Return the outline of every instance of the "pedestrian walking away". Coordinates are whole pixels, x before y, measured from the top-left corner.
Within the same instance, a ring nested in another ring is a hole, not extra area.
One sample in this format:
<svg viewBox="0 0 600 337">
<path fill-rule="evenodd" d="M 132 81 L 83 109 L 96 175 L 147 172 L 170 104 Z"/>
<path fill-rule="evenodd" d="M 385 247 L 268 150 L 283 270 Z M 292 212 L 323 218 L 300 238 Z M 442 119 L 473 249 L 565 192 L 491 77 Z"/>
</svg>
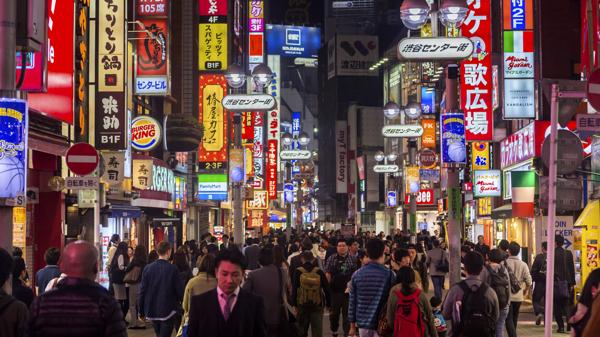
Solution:
<svg viewBox="0 0 600 337">
<path fill-rule="evenodd" d="M 434 288 L 434 296 L 440 299 L 443 298 L 443 289 L 445 281 L 445 277 L 449 270 L 449 266 L 448 255 L 446 251 L 440 248 L 440 243 L 438 239 L 434 239 L 432 243 L 433 248 L 428 252 L 427 257 L 427 263 L 429 270 L 429 274 L 431 278 Z"/>
<path fill-rule="evenodd" d="M 0 336 L 5 337 L 23 337 L 25 334 L 28 316 L 28 310 L 26 305 L 11 295 L 12 289 L 11 289 L 13 269 L 13 258 L 8 251 L 0 247 Z"/>
<path fill-rule="evenodd" d="M 510 308 L 507 320 L 511 322 L 512 330 L 508 331 L 509 337 L 517 337 L 517 329 L 519 314 L 522 302 L 524 301 L 524 291 L 532 286 L 532 278 L 529 271 L 529 268 L 526 263 L 520 260 L 518 256 L 521 250 L 520 245 L 514 241 L 509 244 L 509 258 L 504 262 L 509 272 L 513 274 L 519 286 L 517 291 L 511 290 L 510 301 Z M 507 321 L 507 328 L 511 324 Z"/>
</svg>

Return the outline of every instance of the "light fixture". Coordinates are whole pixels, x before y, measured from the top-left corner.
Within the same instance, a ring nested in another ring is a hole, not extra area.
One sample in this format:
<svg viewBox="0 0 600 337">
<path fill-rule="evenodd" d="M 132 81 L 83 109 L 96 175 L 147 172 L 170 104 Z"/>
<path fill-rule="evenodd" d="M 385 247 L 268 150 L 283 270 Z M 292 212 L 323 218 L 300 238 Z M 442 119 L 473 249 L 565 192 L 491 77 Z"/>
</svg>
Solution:
<svg viewBox="0 0 600 337">
<path fill-rule="evenodd" d="M 318 133 L 319 131 L 320 130 L 316 127 L 313 128 L 313 133 Z"/>
<path fill-rule="evenodd" d="M 384 160 L 385 159 L 385 155 L 383 151 L 379 151 L 375 153 L 374 159 L 378 162 L 380 162 Z"/>
<path fill-rule="evenodd" d="M 445 27 L 451 28 L 455 28 L 460 26 L 466 17 L 468 12 L 468 8 L 465 0 L 443 0 L 440 6 L 439 10 L 440 16 L 440 20 Z"/>
<path fill-rule="evenodd" d="M 421 106 L 419 103 L 415 103 L 413 102 L 406 106 L 404 110 L 406 116 L 410 119 L 417 119 L 421 116 L 422 110 Z"/>
<path fill-rule="evenodd" d="M 388 101 L 383 108 L 383 112 L 385 117 L 389 119 L 393 119 L 397 117 L 400 113 L 400 108 L 395 102 L 391 101 Z"/>
<path fill-rule="evenodd" d="M 241 88 L 244 84 L 246 80 L 246 74 L 241 66 L 237 64 L 231 64 L 228 68 L 225 74 L 226 81 L 230 87 L 235 88 Z"/>
<path fill-rule="evenodd" d="M 387 155 L 387 160 L 390 162 L 394 162 L 398 158 L 398 154 L 394 152 L 392 152 Z"/>
<path fill-rule="evenodd" d="M 400 16 L 403 23 L 408 29 L 414 30 L 418 30 L 424 25 L 428 18 L 430 10 L 429 6 L 426 0 L 404 0 L 400 8 Z"/>
<path fill-rule="evenodd" d="M 261 63 L 254 68 L 252 72 L 252 76 L 255 84 L 260 88 L 265 88 L 272 80 L 273 74 L 271 70 L 268 66 L 263 63 Z"/>
<path fill-rule="evenodd" d="M 287 132 L 285 132 L 281 137 L 282 144 L 285 146 L 289 146 L 292 144 L 293 140 L 293 138 L 291 134 Z"/>
<path fill-rule="evenodd" d="M 304 131 L 298 138 L 298 143 L 299 141 L 300 145 L 305 146 L 310 142 L 310 137 Z"/>
</svg>

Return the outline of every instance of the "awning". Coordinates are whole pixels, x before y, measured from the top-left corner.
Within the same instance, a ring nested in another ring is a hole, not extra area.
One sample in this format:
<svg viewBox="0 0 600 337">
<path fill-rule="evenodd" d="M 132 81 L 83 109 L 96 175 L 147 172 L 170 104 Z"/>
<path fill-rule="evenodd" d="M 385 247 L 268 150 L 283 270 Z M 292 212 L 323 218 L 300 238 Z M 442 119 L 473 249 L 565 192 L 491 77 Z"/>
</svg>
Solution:
<svg viewBox="0 0 600 337">
<path fill-rule="evenodd" d="M 507 204 L 492 210 L 491 217 L 493 219 L 507 219 L 512 218 L 512 204 Z"/>
<path fill-rule="evenodd" d="M 141 216 L 142 212 L 140 208 L 128 205 L 118 204 L 113 204 L 108 207 L 103 213 L 106 214 L 111 218 L 137 218 Z"/>
<path fill-rule="evenodd" d="M 153 227 L 169 227 L 174 226 L 181 225 L 182 221 L 179 217 L 169 215 L 160 210 L 153 209 L 149 209 L 144 211 L 149 218 L 151 222 Z"/>
</svg>

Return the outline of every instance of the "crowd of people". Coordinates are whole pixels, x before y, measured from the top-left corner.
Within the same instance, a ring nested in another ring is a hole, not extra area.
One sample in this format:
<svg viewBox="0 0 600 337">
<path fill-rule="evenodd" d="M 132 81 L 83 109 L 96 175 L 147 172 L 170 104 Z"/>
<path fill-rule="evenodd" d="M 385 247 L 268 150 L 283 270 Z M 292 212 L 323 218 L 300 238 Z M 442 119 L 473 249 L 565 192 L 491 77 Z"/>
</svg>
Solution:
<svg viewBox="0 0 600 337">
<path fill-rule="evenodd" d="M 388 337 L 503 337 L 516 337 L 521 305 L 531 293 L 537 325 L 543 321 L 546 273 L 546 242 L 530 268 L 520 257 L 521 249 L 518 243 L 503 240 L 492 250 L 480 236 L 476 244 L 464 242 L 461 248 L 462 281 L 446 289 L 446 277 L 449 271 L 449 256 L 443 238 L 424 232 L 415 237 L 398 231 L 389 236 L 367 232 L 344 238 L 339 231 L 320 232 L 308 231 L 293 234 L 288 242 L 283 232 L 275 232 L 256 238 L 247 238 L 243 246 L 235 244 L 225 235 L 220 244 L 214 236 L 208 234 L 174 249 L 169 242 L 161 242 L 150 252 L 143 246 L 130 247 L 116 235 L 111 238 L 106 269 L 111 284 L 107 290 L 95 282 L 99 269 L 97 248 L 83 240 L 71 243 L 61 251 L 51 247 L 45 254 L 46 266 L 35 274 L 34 291 L 21 253 L 17 248 L 11 255 L 0 247 L 0 336 L 127 336 L 127 329 L 145 329 L 149 321 L 157 337 L 184 336 L 268 337 L 323 336 L 325 312 L 329 313 L 329 327 L 333 336 Z M 575 337 L 600 337 L 600 270 L 595 270 L 589 275 L 576 302 L 574 297 L 575 273 L 572 252 L 563 248 L 564 238 L 557 236 L 555 253 L 554 316 L 560 333 L 570 332 Z"/>
</svg>

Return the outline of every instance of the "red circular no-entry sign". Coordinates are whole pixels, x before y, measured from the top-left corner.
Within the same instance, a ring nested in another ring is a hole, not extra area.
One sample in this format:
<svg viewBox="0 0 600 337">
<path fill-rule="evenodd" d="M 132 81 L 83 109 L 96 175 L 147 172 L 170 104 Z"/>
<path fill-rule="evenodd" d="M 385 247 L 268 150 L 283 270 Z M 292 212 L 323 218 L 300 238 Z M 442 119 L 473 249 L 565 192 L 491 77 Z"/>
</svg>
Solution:
<svg viewBox="0 0 600 337">
<path fill-rule="evenodd" d="M 97 150 L 91 145 L 86 143 L 77 143 L 70 147 L 67 153 L 66 158 L 66 162 L 69 169 L 75 174 L 84 176 L 90 174 L 94 172 L 98 166 L 99 158 Z"/>
<path fill-rule="evenodd" d="M 588 80 L 587 91 L 587 96 L 589 102 L 595 110 L 600 111 L 600 70 L 595 70 L 590 76 Z"/>
</svg>

